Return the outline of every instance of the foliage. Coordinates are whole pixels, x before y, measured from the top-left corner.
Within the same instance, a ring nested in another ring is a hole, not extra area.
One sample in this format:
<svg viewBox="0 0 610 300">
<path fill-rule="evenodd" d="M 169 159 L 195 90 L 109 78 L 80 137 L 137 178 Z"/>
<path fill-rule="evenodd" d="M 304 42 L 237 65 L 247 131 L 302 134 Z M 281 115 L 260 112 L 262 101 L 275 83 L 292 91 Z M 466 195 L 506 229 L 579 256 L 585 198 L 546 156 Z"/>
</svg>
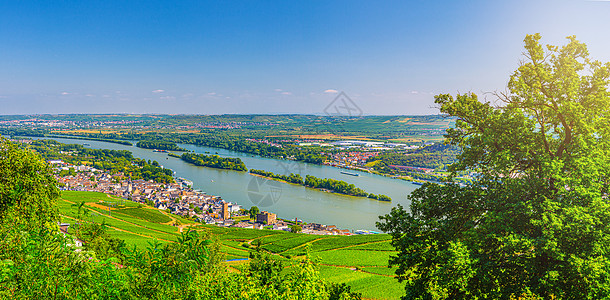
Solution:
<svg viewBox="0 0 610 300">
<path fill-rule="evenodd" d="M 257 214 L 261 213 L 260 212 L 259 208 L 256 206 L 252 206 L 249 210 L 249 214 L 251 219 L 255 219 Z"/>
<path fill-rule="evenodd" d="M 128 296 L 128 281 L 122 270 L 117 269 L 116 260 L 98 261 L 87 252 L 76 252 L 71 238 L 56 234 L 44 229 L 29 229 L 22 227 L 1 227 L 0 232 L 0 298 L 7 299 L 42 299 L 57 298 L 68 299 L 73 298 L 77 295 L 83 298 L 115 298 Z"/>
<path fill-rule="evenodd" d="M 23 231 L 19 229 L 2 228 L 0 236 L 0 268 L 2 276 L 0 294 L 1 298 L 36 298 L 40 299 L 57 298 L 69 299 L 82 298 L 134 298 L 138 297 L 151 298 L 175 298 L 176 293 L 189 292 L 190 283 L 197 277 L 213 271 L 216 261 L 213 253 L 205 245 L 209 243 L 192 233 L 186 234 L 174 244 L 170 244 L 160 247 L 154 243 L 144 251 L 125 251 L 124 264 L 120 264 L 113 258 L 102 260 L 93 252 L 76 252 L 70 238 L 41 229 L 34 231 Z"/>
<path fill-rule="evenodd" d="M 124 240 L 112 237 L 108 233 L 106 224 L 104 223 L 84 222 L 83 220 L 79 220 L 79 224 L 74 225 L 77 226 L 77 232 L 76 237 L 84 242 L 84 248 L 92 253 L 95 253 L 96 258 L 102 260 L 106 260 L 114 257 L 118 259 L 122 262 L 126 259 L 124 253 L 126 249 L 126 244 Z"/>
<path fill-rule="evenodd" d="M 0 137 L 0 225 L 16 225 L 25 224 L 35 227 L 43 226 L 50 229 L 55 227 L 58 220 L 58 212 L 55 203 L 59 194 L 54 177 L 50 173 L 50 167 L 33 152 L 21 149 L 4 138 Z"/>
<path fill-rule="evenodd" d="M 245 164 L 238 158 L 224 158 L 217 155 L 206 155 L 190 153 L 185 153 L 180 157 L 184 161 L 198 166 L 202 166 L 214 168 L 225 169 L 240 171 L 247 171 Z"/>
<path fill-rule="evenodd" d="M 260 281 L 262 285 L 267 286 L 272 285 L 270 286 L 278 287 L 281 282 L 281 272 L 283 269 L 283 265 L 281 261 L 273 259 L 269 254 L 262 251 L 260 245 L 257 246 L 254 252 L 250 252 L 249 257 L 251 261 L 249 266 L 250 272 L 250 276 L 254 277 Z"/>
<path fill-rule="evenodd" d="M 301 233 L 302 231 L 302 227 L 299 225 L 294 225 L 290 226 L 290 229 L 292 233 Z"/>
<path fill-rule="evenodd" d="M 346 285 L 348 284 L 342 283 L 333 283 L 329 284 L 329 300 L 342 300 L 345 296 L 343 295 L 348 295 L 354 299 L 356 300 L 360 300 L 362 295 L 361 294 L 361 293 L 352 292 L 351 286 Z"/>
<path fill-rule="evenodd" d="M 610 296 L 610 257 L 607 251 L 610 247 L 610 205 L 608 198 L 610 147 L 610 103 L 607 89 L 610 76 L 610 65 L 591 60 L 585 45 L 570 36 L 568 44 L 562 47 L 539 45 L 540 34 L 525 37 L 525 60 L 510 78 L 507 94 L 498 94 L 501 106 L 479 102 L 474 94 L 458 95 L 455 99 L 447 94 L 435 97 L 443 113 L 457 117 L 456 128 L 448 130 L 447 141 L 462 149 L 457 162 L 449 168 L 454 172 L 475 171 L 481 174 L 470 186 L 425 184 L 409 196 L 411 203 L 410 212 L 399 206 L 382 218 L 377 227 L 393 235 L 392 243 L 400 253 L 389 261 L 398 267 L 397 277 L 406 283 L 406 299 L 540 298 L 549 299 L 601 299 Z"/>
</svg>

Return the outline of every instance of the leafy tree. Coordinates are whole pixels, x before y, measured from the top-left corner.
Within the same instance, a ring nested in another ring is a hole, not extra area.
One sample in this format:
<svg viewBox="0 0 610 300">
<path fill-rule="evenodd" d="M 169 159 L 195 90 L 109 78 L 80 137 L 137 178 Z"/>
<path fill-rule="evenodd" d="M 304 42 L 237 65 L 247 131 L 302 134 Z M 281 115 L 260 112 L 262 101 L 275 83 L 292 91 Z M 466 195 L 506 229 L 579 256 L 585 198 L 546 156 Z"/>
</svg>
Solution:
<svg viewBox="0 0 610 300">
<path fill-rule="evenodd" d="M 329 283 L 328 286 L 329 294 L 330 294 L 328 299 L 331 300 L 341 300 L 345 298 L 342 298 L 348 296 L 355 300 L 360 300 L 361 298 L 361 294 L 356 292 L 351 292 L 351 287 L 344 283 Z"/>
<path fill-rule="evenodd" d="M 16 145 L 4 138 L 0 137 L 0 225 L 6 225 L 29 224 L 35 227 L 42 226 L 49 228 L 56 228 L 59 217 L 55 199 L 59 196 L 59 191 L 56 186 L 56 181 L 50 173 L 50 167 L 33 152 L 21 149 Z"/>
<path fill-rule="evenodd" d="M 291 227 L 290 225 L 291 232 L 294 233 L 298 233 L 302 232 L 302 227 L 299 225 L 292 225 Z"/>
<path fill-rule="evenodd" d="M 462 149 L 457 162 L 450 167 L 452 172 L 477 171 L 479 175 L 470 186 L 426 184 L 410 195 L 410 213 L 399 205 L 381 219 L 377 227 L 393 236 L 392 243 L 400 253 L 389 262 L 398 266 L 398 279 L 406 282 L 406 299 L 468 299 L 481 298 L 498 299 L 521 298 L 566 299 L 601 299 L 610 296 L 610 239 L 610 207 L 607 197 L 610 174 L 610 101 L 607 89 L 610 76 L 610 65 L 589 59 L 587 48 L 573 37 L 562 47 L 540 45 L 540 34 L 525 37 L 525 60 L 510 78 L 507 92 L 498 94 L 499 105 L 479 101 L 475 94 L 462 94 L 454 98 L 449 95 L 440 95 L 435 98 L 443 113 L 457 117 L 456 127 L 447 131 L 447 142 Z"/>
<path fill-rule="evenodd" d="M 271 285 L 276 287 L 280 285 L 282 279 L 281 274 L 283 269 L 283 265 L 281 261 L 274 259 L 270 254 L 263 251 L 259 244 L 258 244 L 255 251 L 249 253 L 250 261 L 250 270 L 251 276 L 259 280 L 263 286 Z"/>
<path fill-rule="evenodd" d="M 126 259 L 124 253 L 126 249 L 125 241 L 120 239 L 111 237 L 107 232 L 107 227 L 105 221 L 101 223 L 87 222 L 80 220 L 79 224 L 76 224 L 77 230 L 76 236 L 84 242 L 84 248 L 95 253 L 96 258 L 106 260 L 114 257 L 118 259 L 122 262 Z"/>
<path fill-rule="evenodd" d="M 256 215 L 260 213 L 260 211 L 258 207 L 256 206 L 252 206 L 249 210 L 250 218 L 252 219 L 256 218 Z"/>
</svg>

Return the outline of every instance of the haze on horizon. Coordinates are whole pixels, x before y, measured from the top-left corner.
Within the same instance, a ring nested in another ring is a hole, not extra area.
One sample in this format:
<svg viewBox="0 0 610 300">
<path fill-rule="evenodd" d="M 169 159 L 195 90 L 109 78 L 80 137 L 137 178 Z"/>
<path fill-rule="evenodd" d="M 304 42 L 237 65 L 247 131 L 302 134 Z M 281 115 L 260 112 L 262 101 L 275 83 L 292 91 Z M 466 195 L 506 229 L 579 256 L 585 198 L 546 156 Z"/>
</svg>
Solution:
<svg viewBox="0 0 610 300">
<path fill-rule="evenodd" d="M 259 114 L 294 113 L 319 115 L 340 91 L 344 91 L 361 109 L 365 115 L 391 115 L 436 114 L 432 96 L 441 93 L 473 92 L 480 94 L 504 89 L 509 76 L 519 65 L 525 34 L 540 32 L 545 44 L 564 45 L 566 36 L 573 35 L 588 45 L 592 58 L 610 62 L 610 40 L 606 31 L 610 26 L 610 2 L 574 0 L 550 1 L 427 1 L 420 3 L 408 1 L 239 1 L 220 3 L 209 1 L 163 1 L 129 2 L 112 0 L 99 2 L 11 1 L 3 3 L 0 18 L 0 114 L 116 113 Z"/>
</svg>

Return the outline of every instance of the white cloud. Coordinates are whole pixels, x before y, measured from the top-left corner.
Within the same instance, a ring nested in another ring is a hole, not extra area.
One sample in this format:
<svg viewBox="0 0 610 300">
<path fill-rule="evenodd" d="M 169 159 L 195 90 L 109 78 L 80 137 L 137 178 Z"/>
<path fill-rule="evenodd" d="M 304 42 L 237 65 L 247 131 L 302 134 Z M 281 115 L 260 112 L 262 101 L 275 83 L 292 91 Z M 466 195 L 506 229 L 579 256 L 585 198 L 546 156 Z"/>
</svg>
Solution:
<svg viewBox="0 0 610 300">
<path fill-rule="evenodd" d="M 328 89 L 323 92 L 325 93 L 338 93 L 338 91 L 333 89 Z"/>
<path fill-rule="evenodd" d="M 420 92 L 416 91 L 411 91 L 411 94 L 417 94 Z"/>
<path fill-rule="evenodd" d="M 281 92 L 284 90 L 280 89 L 274 89 L 275 92 Z"/>
<path fill-rule="evenodd" d="M 216 95 L 216 92 L 211 92 L 206 95 L 208 95 L 212 96 Z"/>
<path fill-rule="evenodd" d="M 290 92 L 283 92 L 280 94 L 285 95 L 292 95 L 292 93 Z"/>
<path fill-rule="evenodd" d="M 159 89 L 151 91 L 154 93 L 161 93 L 165 92 L 165 90 Z"/>
<path fill-rule="evenodd" d="M 61 95 L 68 95 L 71 93 L 66 92 L 62 92 Z"/>
<path fill-rule="evenodd" d="M 175 100 L 176 98 L 172 96 L 163 96 L 159 98 L 162 100 Z"/>
</svg>

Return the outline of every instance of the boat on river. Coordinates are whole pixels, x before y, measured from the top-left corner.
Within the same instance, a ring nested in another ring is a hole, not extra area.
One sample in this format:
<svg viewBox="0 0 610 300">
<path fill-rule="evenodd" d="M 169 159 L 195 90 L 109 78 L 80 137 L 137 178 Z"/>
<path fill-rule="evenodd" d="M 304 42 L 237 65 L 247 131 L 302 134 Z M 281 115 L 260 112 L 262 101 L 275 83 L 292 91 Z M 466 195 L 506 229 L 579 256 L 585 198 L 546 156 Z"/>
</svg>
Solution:
<svg viewBox="0 0 610 300">
<path fill-rule="evenodd" d="M 342 174 L 353 176 L 359 176 L 361 175 L 357 173 L 353 173 L 344 171 L 340 171 L 341 175 Z"/>
</svg>

